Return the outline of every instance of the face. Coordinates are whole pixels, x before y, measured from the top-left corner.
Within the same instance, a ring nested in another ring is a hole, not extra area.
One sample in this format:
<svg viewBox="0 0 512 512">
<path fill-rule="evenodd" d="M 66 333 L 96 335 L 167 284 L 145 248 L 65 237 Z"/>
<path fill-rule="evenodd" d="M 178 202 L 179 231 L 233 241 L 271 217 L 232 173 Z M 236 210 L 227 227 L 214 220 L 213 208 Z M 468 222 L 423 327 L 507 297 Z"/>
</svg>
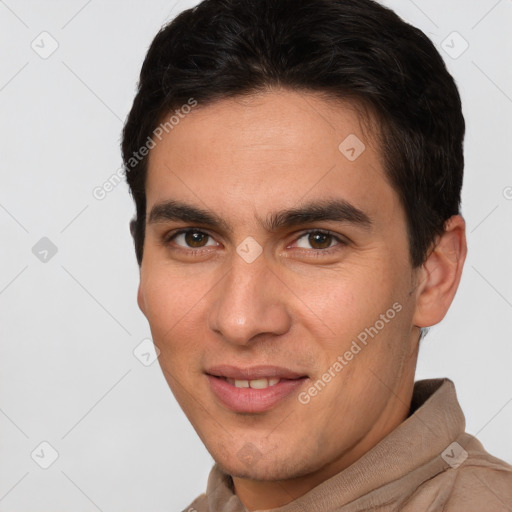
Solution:
<svg viewBox="0 0 512 512">
<path fill-rule="evenodd" d="M 336 471 L 350 464 L 406 417 L 414 378 L 418 332 L 413 321 L 416 307 L 415 276 L 410 264 L 405 215 L 395 191 L 386 180 L 378 147 L 363 128 L 357 110 L 349 104 L 332 104 L 316 95 L 287 91 L 274 91 L 251 97 L 224 100 L 192 110 L 150 151 L 147 184 L 147 221 L 138 302 L 149 322 L 154 342 L 161 352 L 159 362 L 175 397 L 212 456 L 228 474 L 255 480 L 289 480 Z"/>
</svg>

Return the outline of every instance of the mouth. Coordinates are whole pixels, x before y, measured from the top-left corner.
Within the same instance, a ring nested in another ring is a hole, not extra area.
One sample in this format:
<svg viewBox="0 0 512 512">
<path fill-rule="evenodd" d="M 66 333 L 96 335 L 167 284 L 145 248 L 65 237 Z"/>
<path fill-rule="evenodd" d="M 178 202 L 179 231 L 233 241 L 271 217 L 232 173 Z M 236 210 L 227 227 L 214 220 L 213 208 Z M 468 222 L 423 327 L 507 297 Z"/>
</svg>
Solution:
<svg viewBox="0 0 512 512">
<path fill-rule="evenodd" d="M 258 413 L 265 412 L 273 408 L 300 388 L 304 386 L 309 377 L 286 368 L 274 366 L 255 366 L 248 368 L 243 368 L 224 365 L 211 368 L 205 372 L 210 384 L 210 388 L 217 400 L 223 405 L 232 411 L 244 413 Z"/>
<path fill-rule="evenodd" d="M 213 376 L 242 381 L 246 380 L 249 381 L 267 379 L 265 380 L 280 379 L 292 380 L 308 376 L 304 374 L 284 367 L 267 365 L 263 365 L 247 367 L 240 367 L 228 365 L 218 365 L 208 369 L 205 373 Z"/>
</svg>

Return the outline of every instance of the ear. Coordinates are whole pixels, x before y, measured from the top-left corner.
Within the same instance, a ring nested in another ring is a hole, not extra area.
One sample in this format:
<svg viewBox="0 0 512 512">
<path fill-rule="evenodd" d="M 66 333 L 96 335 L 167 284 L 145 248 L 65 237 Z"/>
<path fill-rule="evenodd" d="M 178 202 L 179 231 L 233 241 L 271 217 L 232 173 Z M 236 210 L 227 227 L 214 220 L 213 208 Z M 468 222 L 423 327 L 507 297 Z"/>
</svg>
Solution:
<svg viewBox="0 0 512 512">
<path fill-rule="evenodd" d="M 146 315 L 145 307 L 145 303 L 142 288 L 142 280 L 141 269 L 139 265 L 139 282 L 137 296 L 137 302 L 139 307 L 142 312 Z M 130 220 L 129 227 L 132 238 L 135 239 L 135 235 L 136 217 Z"/>
<path fill-rule="evenodd" d="M 129 227 L 132 238 L 135 238 L 135 233 L 136 219 L 135 217 L 129 221 Z"/>
<path fill-rule="evenodd" d="M 439 323 L 445 316 L 453 300 L 459 284 L 467 251 L 467 246 L 465 232 L 465 221 L 459 214 L 451 217 L 446 221 L 444 233 L 438 237 L 435 245 L 418 273 L 417 289 L 415 290 L 416 298 L 416 308 L 413 319 L 413 325 L 420 327 L 428 327 Z"/>
<path fill-rule="evenodd" d="M 145 303 L 142 288 L 142 284 L 140 281 L 139 283 L 137 295 L 137 301 L 139 308 L 146 317 L 146 312 Z"/>
</svg>

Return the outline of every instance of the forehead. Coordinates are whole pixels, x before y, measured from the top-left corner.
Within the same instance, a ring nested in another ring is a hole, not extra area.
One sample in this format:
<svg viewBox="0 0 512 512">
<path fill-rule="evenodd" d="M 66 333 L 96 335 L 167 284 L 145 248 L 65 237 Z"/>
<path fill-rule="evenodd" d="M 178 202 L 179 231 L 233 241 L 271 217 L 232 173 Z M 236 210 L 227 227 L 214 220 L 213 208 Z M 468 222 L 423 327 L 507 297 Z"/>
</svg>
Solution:
<svg viewBox="0 0 512 512">
<path fill-rule="evenodd" d="M 148 211 L 158 201 L 186 196 L 192 203 L 227 208 L 230 203 L 237 203 L 239 213 L 245 203 L 261 213 L 268 207 L 293 206 L 302 200 L 326 197 L 334 193 L 352 202 L 369 203 L 376 207 L 387 200 L 393 203 L 395 199 L 385 177 L 379 149 L 358 106 L 349 102 L 329 101 L 313 93 L 281 90 L 247 96 L 226 99 L 204 106 L 200 104 L 185 115 L 156 144 L 149 155 L 146 189 Z"/>
<path fill-rule="evenodd" d="M 325 151 L 326 149 L 337 150 L 340 141 L 350 134 L 356 134 L 367 144 L 375 144 L 368 125 L 373 125 L 371 113 L 359 102 L 328 99 L 320 93 L 280 89 L 276 90 L 228 98 L 204 105 L 199 104 L 179 119 L 173 112 L 162 117 L 161 126 L 172 117 L 172 126 L 167 125 L 166 133 L 172 137 L 164 135 L 167 145 L 176 145 L 185 141 L 188 145 L 193 144 L 199 149 L 209 144 L 209 154 L 218 156 L 226 153 L 226 149 L 235 150 L 265 149 L 278 151 L 292 149 L 296 152 L 318 144 L 321 138 L 324 142 L 319 149 Z M 214 143 L 222 139 L 232 141 L 231 147 L 214 146 Z M 162 151 L 157 148 L 151 152 L 150 161 L 156 159 Z M 156 144 L 161 148 L 166 144 Z"/>
</svg>

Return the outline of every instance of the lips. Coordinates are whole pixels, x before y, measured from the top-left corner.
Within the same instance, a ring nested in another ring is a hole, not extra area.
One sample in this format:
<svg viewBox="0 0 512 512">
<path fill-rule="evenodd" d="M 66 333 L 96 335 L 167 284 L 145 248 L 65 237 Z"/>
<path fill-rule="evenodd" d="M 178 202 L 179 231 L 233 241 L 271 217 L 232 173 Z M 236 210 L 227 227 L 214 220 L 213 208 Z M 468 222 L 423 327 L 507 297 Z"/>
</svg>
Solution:
<svg viewBox="0 0 512 512">
<path fill-rule="evenodd" d="M 270 410 L 303 386 L 308 376 L 283 367 L 271 366 L 255 366 L 247 368 L 242 368 L 233 366 L 223 365 L 210 368 L 206 371 L 211 390 L 220 403 L 232 411 L 244 413 L 260 413 Z"/>
</svg>

